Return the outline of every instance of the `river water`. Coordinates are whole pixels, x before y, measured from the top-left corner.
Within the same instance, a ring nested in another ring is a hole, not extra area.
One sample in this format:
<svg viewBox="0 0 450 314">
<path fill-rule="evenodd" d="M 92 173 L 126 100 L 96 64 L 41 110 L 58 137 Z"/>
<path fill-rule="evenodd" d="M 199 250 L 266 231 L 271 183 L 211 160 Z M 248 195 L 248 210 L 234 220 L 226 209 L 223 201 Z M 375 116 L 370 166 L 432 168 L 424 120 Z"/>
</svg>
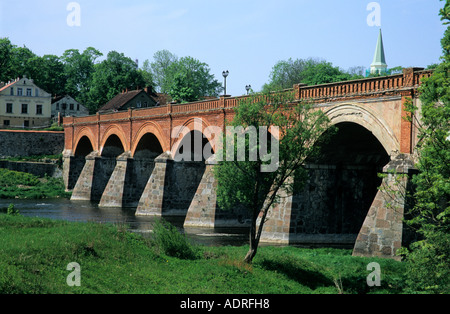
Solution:
<svg viewBox="0 0 450 314">
<path fill-rule="evenodd" d="M 6 200 L 0 199 L 0 208 L 7 208 L 12 202 L 19 211 L 21 215 L 31 217 L 39 217 L 60 220 L 84 222 L 113 223 L 124 224 L 129 226 L 130 231 L 138 233 L 148 237 L 152 231 L 152 226 L 158 217 L 135 216 L 135 209 L 129 208 L 99 208 L 96 203 L 88 202 L 76 202 L 65 199 L 45 200 Z M 206 246 L 243 245 L 248 244 L 248 230 L 240 228 L 183 228 L 184 217 L 166 217 L 164 218 L 175 226 L 189 238 L 192 242 Z"/>
</svg>

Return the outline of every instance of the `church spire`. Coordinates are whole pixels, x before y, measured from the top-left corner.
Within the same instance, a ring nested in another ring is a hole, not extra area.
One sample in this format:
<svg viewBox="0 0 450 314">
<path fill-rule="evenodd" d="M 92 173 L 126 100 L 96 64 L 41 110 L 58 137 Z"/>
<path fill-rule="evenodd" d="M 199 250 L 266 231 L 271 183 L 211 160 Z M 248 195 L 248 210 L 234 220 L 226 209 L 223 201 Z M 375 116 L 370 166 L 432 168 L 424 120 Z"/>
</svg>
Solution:
<svg viewBox="0 0 450 314">
<path fill-rule="evenodd" d="M 370 73 L 373 74 L 377 73 L 380 74 L 385 74 L 387 70 L 387 66 L 385 58 L 384 48 L 381 29 L 380 30 L 377 43 L 377 44 L 373 61 L 371 65 Z"/>
</svg>

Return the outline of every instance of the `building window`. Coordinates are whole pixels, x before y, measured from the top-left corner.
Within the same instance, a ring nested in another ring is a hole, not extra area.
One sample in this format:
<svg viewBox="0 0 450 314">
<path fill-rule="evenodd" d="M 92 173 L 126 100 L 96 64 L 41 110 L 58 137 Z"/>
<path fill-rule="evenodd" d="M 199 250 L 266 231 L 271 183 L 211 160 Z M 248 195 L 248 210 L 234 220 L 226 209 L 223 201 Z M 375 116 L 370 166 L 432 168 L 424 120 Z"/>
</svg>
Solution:
<svg viewBox="0 0 450 314">
<path fill-rule="evenodd" d="M 60 107 L 58 102 L 56 105 L 56 110 L 59 110 Z"/>
<path fill-rule="evenodd" d="M 13 112 L 13 104 L 9 103 L 7 103 L 6 106 L 6 113 L 12 114 Z"/>
<path fill-rule="evenodd" d="M 26 95 L 27 96 L 32 96 L 32 89 L 31 88 L 27 88 Z"/>
<path fill-rule="evenodd" d="M 4 126 L 6 127 L 10 126 L 10 120 L 4 120 L 3 123 Z"/>
<path fill-rule="evenodd" d="M 39 97 L 39 89 L 36 88 L 35 91 L 35 96 L 38 97 Z"/>
<path fill-rule="evenodd" d="M 37 115 L 41 115 L 43 114 L 42 111 L 42 105 L 38 104 L 37 106 L 36 104 L 36 113 Z"/>
<path fill-rule="evenodd" d="M 77 104 L 77 111 L 80 111 L 80 104 Z"/>
<path fill-rule="evenodd" d="M 24 120 L 24 127 L 29 127 L 29 121 L 28 120 Z"/>
<path fill-rule="evenodd" d="M 18 96 L 22 96 L 23 95 L 23 91 L 22 88 L 18 88 L 17 90 L 17 94 Z"/>
<path fill-rule="evenodd" d="M 26 104 L 22 104 L 22 108 L 21 113 L 24 114 L 28 114 L 28 105 Z"/>
<path fill-rule="evenodd" d="M 74 105 L 72 102 L 70 105 L 70 110 L 74 110 Z"/>
<path fill-rule="evenodd" d="M 14 93 L 14 89 L 12 86 L 10 90 L 10 95 L 12 95 L 13 97 Z"/>
</svg>

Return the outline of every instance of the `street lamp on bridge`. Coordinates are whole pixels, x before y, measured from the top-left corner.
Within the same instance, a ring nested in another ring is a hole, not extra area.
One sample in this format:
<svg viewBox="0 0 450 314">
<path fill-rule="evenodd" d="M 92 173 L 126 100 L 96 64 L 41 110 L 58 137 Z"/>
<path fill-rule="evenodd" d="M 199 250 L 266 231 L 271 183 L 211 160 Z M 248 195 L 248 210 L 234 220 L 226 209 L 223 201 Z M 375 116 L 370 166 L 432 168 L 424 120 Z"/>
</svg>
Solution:
<svg viewBox="0 0 450 314">
<path fill-rule="evenodd" d="M 227 95 L 226 90 L 226 81 L 228 74 L 229 76 L 229 72 L 227 69 L 225 72 L 224 70 L 222 74 L 224 78 L 224 96 Z"/>
</svg>

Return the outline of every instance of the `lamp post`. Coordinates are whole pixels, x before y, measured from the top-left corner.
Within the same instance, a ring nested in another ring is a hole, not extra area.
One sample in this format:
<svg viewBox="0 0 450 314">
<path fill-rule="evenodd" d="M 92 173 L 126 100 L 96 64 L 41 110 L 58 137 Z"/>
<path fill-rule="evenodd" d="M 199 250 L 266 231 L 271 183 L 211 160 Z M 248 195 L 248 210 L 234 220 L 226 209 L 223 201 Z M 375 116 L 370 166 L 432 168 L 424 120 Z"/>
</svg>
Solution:
<svg viewBox="0 0 450 314">
<path fill-rule="evenodd" d="M 247 96 L 249 93 L 250 88 L 251 90 L 251 85 L 246 85 L 246 87 L 245 87 L 247 92 Z"/>
<path fill-rule="evenodd" d="M 222 74 L 224 78 L 224 97 L 227 93 L 226 92 L 226 79 L 229 74 L 229 72 L 227 69 L 225 72 L 224 70 Z"/>
</svg>

